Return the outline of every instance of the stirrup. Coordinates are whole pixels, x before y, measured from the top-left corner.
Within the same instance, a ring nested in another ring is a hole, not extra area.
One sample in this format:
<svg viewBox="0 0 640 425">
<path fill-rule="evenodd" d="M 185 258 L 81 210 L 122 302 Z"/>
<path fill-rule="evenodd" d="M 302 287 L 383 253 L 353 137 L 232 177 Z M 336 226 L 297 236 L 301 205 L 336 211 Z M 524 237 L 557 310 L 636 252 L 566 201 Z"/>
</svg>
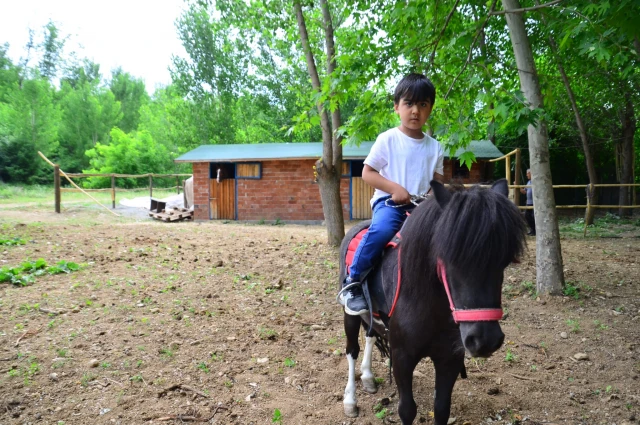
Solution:
<svg viewBox="0 0 640 425">
<path fill-rule="evenodd" d="M 355 286 L 360 285 L 362 285 L 362 282 L 358 281 L 353 281 L 353 282 L 343 287 L 338 293 L 336 297 L 336 300 L 339 304 L 340 302 L 340 297 L 346 289 L 347 290 L 348 290 Z"/>
</svg>

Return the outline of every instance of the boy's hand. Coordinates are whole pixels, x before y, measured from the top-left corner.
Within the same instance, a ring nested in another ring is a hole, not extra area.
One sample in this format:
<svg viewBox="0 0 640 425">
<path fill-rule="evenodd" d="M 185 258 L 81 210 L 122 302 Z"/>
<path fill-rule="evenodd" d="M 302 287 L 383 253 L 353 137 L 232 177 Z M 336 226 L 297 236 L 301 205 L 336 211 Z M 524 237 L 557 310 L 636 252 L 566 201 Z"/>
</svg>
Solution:
<svg viewBox="0 0 640 425">
<path fill-rule="evenodd" d="M 407 190 L 400 186 L 397 190 L 392 193 L 392 199 L 395 204 L 400 205 L 408 204 L 411 200 L 411 197 Z"/>
</svg>

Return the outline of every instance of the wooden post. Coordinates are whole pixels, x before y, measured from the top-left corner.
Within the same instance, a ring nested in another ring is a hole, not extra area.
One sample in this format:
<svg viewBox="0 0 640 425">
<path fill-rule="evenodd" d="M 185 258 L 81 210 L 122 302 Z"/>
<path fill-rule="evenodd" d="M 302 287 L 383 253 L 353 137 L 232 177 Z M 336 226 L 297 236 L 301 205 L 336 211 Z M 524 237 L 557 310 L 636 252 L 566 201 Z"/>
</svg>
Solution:
<svg viewBox="0 0 640 425">
<path fill-rule="evenodd" d="M 153 197 L 153 178 L 152 174 L 149 174 L 149 188 L 150 198 Z"/>
<path fill-rule="evenodd" d="M 61 182 L 60 181 L 60 169 L 59 165 L 54 165 L 54 188 L 55 208 L 55 212 L 60 214 L 61 210 L 61 193 L 60 186 Z"/>
<path fill-rule="evenodd" d="M 180 180 L 179 176 L 176 176 L 177 192 L 177 194 L 180 194 Z"/>
<path fill-rule="evenodd" d="M 115 176 L 113 173 L 111 176 L 111 190 L 112 208 L 114 209 L 116 208 L 115 203 L 116 194 L 115 181 Z"/>
<path fill-rule="evenodd" d="M 586 188 L 587 196 L 587 200 L 586 211 L 587 209 L 585 216 L 586 217 L 590 215 L 591 205 L 591 196 L 593 188 L 593 187 L 592 183 L 588 184 Z M 586 237 L 587 229 L 587 222 L 585 219 L 584 231 L 583 236 Z"/>
<path fill-rule="evenodd" d="M 505 176 L 507 180 L 508 184 L 510 184 L 511 180 L 510 155 L 507 155 L 505 159 Z M 513 199 L 511 200 L 515 202 L 515 199 L 511 198 Z"/>
<path fill-rule="evenodd" d="M 515 170 L 515 184 L 516 186 L 520 184 L 521 166 L 521 153 L 520 148 L 516 149 Z M 514 188 L 513 195 L 514 193 L 514 202 L 516 206 L 520 206 L 520 188 Z"/>
</svg>

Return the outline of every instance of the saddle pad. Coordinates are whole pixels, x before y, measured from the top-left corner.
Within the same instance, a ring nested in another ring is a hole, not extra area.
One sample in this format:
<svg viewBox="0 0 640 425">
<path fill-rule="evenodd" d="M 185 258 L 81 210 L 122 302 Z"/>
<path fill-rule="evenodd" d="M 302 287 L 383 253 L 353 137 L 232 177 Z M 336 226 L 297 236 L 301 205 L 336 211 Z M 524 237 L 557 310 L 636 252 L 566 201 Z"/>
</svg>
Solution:
<svg viewBox="0 0 640 425">
<path fill-rule="evenodd" d="M 395 250 L 401 238 L 400 233 L 397 233 L 392 240 L 387 243 L 384 255 L 395 255 L 397 263 L 397 270 L 393 277 L 393 293 L 391 299 L 387 300 L 382 284 L 379 278 L 375 273 L 369 277 L 365 275 L 363 281 L 368 282 L 370 292 L 373 305 L 373 316 L 383 318 L 384 325 L 388 325 L 388 319 L 393 313 L 399 293 L 401 276 L 400 269 L 400 250 Z M 357 249 L 368 229 L 369 228 L 365 228 L 355 235 L 349 243 L 345 257 L 346 270 L 348 271 L 351 264 L 353 264 L 353 260 Z"/>
<path fill-rule="evenodd" d="M 363 236 L 368 232 L 369 228 L 367 227 L 362 230 L 353 237 L 349 243 L 346 254 L 345 258 L 346 270 L 348 271 L 351 264 L 353 264 L 353 260 L 356 252 L 359 245 L 362 241 Z M 387 243 L 386 247 L 396 248 L 398 242 L 401 238 L 400 233 L 397 233 L 391 241 Z"/>
</svg>

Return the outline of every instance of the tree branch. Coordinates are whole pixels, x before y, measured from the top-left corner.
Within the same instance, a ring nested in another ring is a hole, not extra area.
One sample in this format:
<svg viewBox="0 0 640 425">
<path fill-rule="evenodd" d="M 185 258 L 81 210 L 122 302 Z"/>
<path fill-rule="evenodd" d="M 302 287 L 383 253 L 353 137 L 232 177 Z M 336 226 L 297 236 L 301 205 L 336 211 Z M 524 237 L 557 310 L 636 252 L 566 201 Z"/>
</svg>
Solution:
<svg viewBox="0 0 640 425">
<path fill-rule="evenodd" d="M 327 70 L 328 78 L 333 79 L 336 66 L 335 57 L 334 28 L 332 22 L 332 18 L 327 0 L 320 0 L 320 4 L 324 23 L 327 60 Z M 338 130 L 342 125 L 340 108 L 337 104 L 332 112 L 331 110 L 332 130 L 332 158 L 325 158 L 325 161 L 331 160 L 333 167 L 341 166 L 342 158 L 342 137 L 338 135 Z M 335 93 L 331 93 L 332 98 Z"/>
<path fill-rule="evenodd" d="M 316 92 L 321 93 L 322 87 L 311 47 L 301 4 L 299 0 L 295 0 L 293 6 L 298 25 L 300 39 L 305 55 L 308 70 L 312 83 L 313 88 Z M 333 151 L 331 131 L 327 111 L 319 100 L 316 105 L 320 116 L 323 142 L 323 160 L 328 163 L 333 160 Z"/>
<path fill-rule="evenodd" d="M 433 63 L 437 47 L 451 19 L 453 15 L 456 10 L 460 0 L 456 0 L 456 2 L 453 7 L 446 19 L 445 23 L 436 40 L 429 61 L 430 65 L 433 66 Z"/>
<path fill-rule="evenodd" d="M 489 16 L 496 15 L 500 15 L 510 13 L 522 13 L 548 7 L 559 3 L 563 1 L 564 0 L 554 0 L 552 1 L 544 4 L 531 7 L 527 8 L 514 9 L 510 10 L 504 10 L 492 12 L 489 13 Z"/>
<path fill-rule="evenodd" d="M 461 75 L 464 71 L 469 63 L 470 63 L 473 50 L 475 44 L 479 37 L 482 33 L 495 7 L 497 0 L 493 0 L 490 8 L 489 13 L 482 24 L 472 42 L 470 46 L 467 58 L 465 63 L 462 68 L 458 74 L 454 79 L 445 96 L 444 95 L 444 99 L 447 99 L 455 84 L 457 80 Z"/>
</svg>

